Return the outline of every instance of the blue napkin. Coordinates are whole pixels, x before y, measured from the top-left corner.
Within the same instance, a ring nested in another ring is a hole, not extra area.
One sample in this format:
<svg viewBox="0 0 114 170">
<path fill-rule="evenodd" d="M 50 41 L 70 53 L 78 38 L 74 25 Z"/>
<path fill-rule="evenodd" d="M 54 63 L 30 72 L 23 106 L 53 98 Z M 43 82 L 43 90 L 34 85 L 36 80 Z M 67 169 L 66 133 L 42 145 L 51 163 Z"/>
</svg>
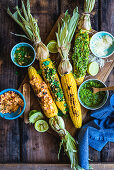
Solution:
<svg viewBox="0 0 114 170">
<path fill-rule="evenodd" d="M 106 145 L 108 141 L 113 142 L 114 142 L 114 93 L 111 97 L 103 107 L 92 112 L 91 117 L 92 117 L 95 119 L 91 121 L 83 126 L 79 133 L 78 139 L 79 143 L 79 163 L 81 167 L 87 170 L 89 169 L 89 160 L 88 162 L 89 156 L 89 149 L 88 145 L 95 149 L 95 150 L 100 151 L 102 150 L 105 145 Z"/>
</svg>

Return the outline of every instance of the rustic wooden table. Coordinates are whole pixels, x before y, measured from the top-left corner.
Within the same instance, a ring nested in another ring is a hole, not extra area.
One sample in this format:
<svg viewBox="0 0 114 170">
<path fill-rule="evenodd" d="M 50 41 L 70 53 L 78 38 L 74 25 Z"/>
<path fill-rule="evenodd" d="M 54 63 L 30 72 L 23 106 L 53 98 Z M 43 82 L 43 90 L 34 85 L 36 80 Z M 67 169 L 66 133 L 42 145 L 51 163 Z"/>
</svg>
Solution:
<svg viewBox="0 0 114 170">
<path fill-rule="evenodd" d="M 41 134 L 36 132 L 33 127 L 29 125 L 25 125 L 22 119 L 20 119 L 9 121 L 0 118 L 0 164 L 7 163 L 46 163 L 57 164 L 61 163 L 62 164 L 69 163 L 69 161 L 62 151 L 61 156 L 59 161 L 57 157 L 59 144 L 60 141 L 52 135 L 47 133 Z M 12 48 L 15 44 L 26 40 L 19 37 L 14 36 L 9 32 L 19 33 L 23 34 L 23 32 L 15 22 L 7 15 L 6 10 L 9 5 L 12 8 L 16 6 L 16 4 L 20 4 L 20 0 L 0 0 L 0 21 L 1 25 L 0 30 L 0 36 L 1 40 L 0 45 L 0 91 L 6 88 L 14 88 L 18 89 L 18 88 L 26 73 L 27 69 L 18 69 L 12 62 L 10 58 L 10 52 Z M 59 15 L 67 9 L 69 9 L 69 12 L 72 12 L 73 8 L 77 5 L 79 6 L 79 11 L 82 12 L 83 6 L 83 0 L 31 0 L 31 6 L 32 14 L 39 20 L 39 24 L 41 35 L 42 40 L 44 41 L 48 35 L 57 19 Z M 96 0 L 95 8 L 94 8 L 91 19 L 92 21 L 92 28 L 98 31 L 102 30 L 110 32 L 114 35 L 114 0 Z M 101 152 L 96 151 L 90 147 L 90 159 L 97 163 L 106 162 L 114 162 L 114 143 L 109 142 L 104 148 Z M 114 74 L 113 70 L 108 78 L 106 82 L 107 85 L 114 85 Z M 4 166 L 0 165 L 0 169 L 8 169 Z M 59 166 L 59 170 L 63 168 Z M 13 169 L 15 166 L 9 168 Z"/>
</svg>

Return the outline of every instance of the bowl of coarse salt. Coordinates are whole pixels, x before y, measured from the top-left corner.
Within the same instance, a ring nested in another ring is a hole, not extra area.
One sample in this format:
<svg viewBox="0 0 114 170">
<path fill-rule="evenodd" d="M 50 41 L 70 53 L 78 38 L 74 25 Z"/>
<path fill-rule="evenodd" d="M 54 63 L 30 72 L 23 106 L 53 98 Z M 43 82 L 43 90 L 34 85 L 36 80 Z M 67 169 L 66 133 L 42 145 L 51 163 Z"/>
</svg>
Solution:
<svg viewBox="0 0 114 170">
<path fill-rule="evenodd" d="M 92 53 L 97 57 L 102 58 L 106 58 L 113 54 L 114 52 L 114 37 L 109 33 L 104 31 L 100 31 L 102 32 L 99 32 L 93 35 L 90 41 L 90 48 Z"/>
</svg>

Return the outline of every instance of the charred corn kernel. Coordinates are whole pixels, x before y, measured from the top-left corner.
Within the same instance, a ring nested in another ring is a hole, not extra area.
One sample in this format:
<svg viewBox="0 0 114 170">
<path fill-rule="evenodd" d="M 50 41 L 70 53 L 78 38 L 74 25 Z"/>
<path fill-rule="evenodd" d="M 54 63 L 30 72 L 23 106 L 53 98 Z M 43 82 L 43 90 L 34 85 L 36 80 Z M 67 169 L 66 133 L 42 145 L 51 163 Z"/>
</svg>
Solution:
<svg viewBox="0 0 114 170">
<path fill-rule="evenodd" d="M 56 116 L 57 116 L 58 111 L 56 105 L 53 100 L 51 95 L 46 84 L 42 79 L 41 77 L 37 72 L 35 68 L 31 66 L 31 67 L 28 68 L 28 73 L 30 81 L 30 83 L 36 95 L 39 99 L 41 106 L 41 107 L 44 112 L 46 116 L 46 117 L 50 118 Z"/>
<path fill-rule="evenodd" d="M 42 74 L 44 79 L 47 84 L 54 99 L 56 104 L 58 107 L 63 113 L 64 114 L 66 114 L 66 104 L 63 92 L 59 78 L 55 68 L 53 64 L 53 63 L 50 58 L 46 58 L 48 59 L 40 60 L 40 67 L 42 70 Z"/>
<path fill-rule="evenodd" d="M 78 98 L 77 87 L 75 79 L 72 73 L 68 73 L 70 74 L 65 74 L 65 75 L 61 77 L 62 86 L 63 88 L 66 100 L 67 103 L 69 107 L 69 110 L 70 116 L 76 128 L 80 128 L 82 125 L 82 119 L 81 108 Z"/>
<path fill-rule="evenodd" d="M 85 74 L 86 76 L 87 67 L 89 60 L 89 52 L 90 54 L 89 45 L 89 36 L 87 32 L 88 31 L 84 31 L 80 30 L 76 35 L 75 37 L 75 41 L 74 52 L 72 57 L 73 63 L 73 69 L 77 84 L 78 85 L 79 85 L 83 82 L 84 78 Z"/>
</svg>

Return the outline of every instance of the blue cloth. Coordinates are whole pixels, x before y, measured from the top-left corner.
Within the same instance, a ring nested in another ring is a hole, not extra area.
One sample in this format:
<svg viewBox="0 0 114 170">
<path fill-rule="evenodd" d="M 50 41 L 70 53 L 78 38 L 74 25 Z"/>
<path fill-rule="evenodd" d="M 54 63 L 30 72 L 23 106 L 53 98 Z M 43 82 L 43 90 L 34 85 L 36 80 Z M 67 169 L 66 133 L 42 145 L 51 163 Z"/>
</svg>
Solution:
<svg viewBox="0 0 114 170">
<path fill-rule="evenodd" d="M 90 146 L 96 150 L 99 151 L 101 151 L 106 144 L 110 141 L 110 142 L 114 142 L 114 94 L 113 94 L 110 99 L 108 99 L 107 103 L 102 108 L 98 109 L 97 110 L 92 112 L 91 117 L 92 117 L 95 119 L 91 121 L 83 126 L 79 133 L 78 139 L 79 143 L 79 163 L 81 167 L 87 170 L 89 169 L 89 160 L 88 162 L 89 156 L 89 146 Z"/>
</svg>

